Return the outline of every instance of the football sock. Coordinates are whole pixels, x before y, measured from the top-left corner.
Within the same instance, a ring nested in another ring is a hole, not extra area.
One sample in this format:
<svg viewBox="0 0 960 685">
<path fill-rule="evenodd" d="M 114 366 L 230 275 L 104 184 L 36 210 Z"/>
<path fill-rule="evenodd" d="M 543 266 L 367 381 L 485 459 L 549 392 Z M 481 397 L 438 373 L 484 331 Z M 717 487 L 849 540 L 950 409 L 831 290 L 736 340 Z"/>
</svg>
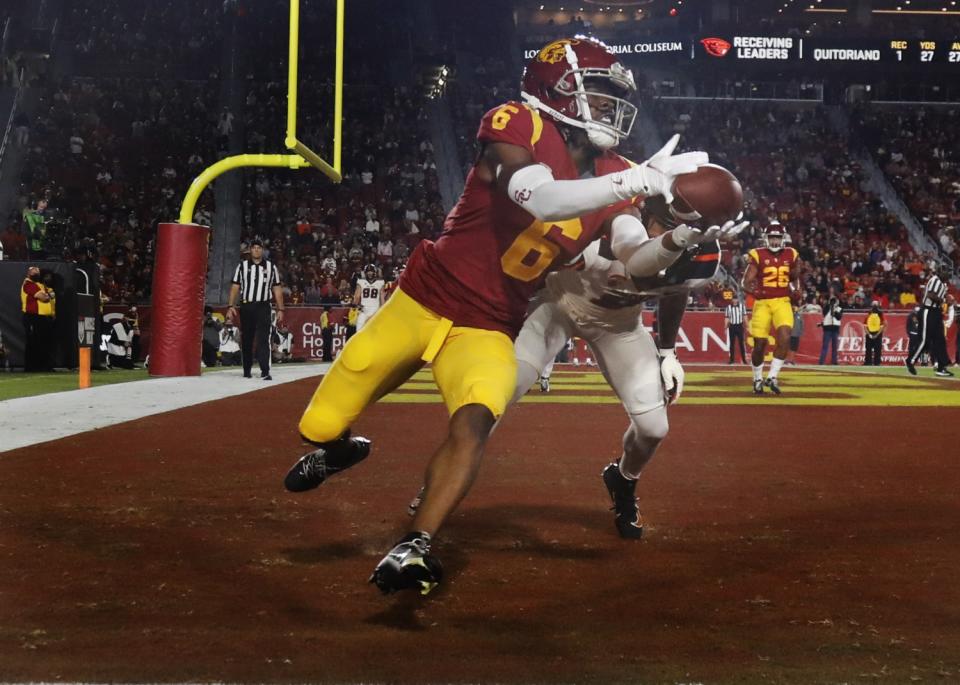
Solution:
<svg viewBox="0 0 960 685">
<path fill-rule="evenodd" d="M 753 376 L 754 381 L 762 380 L 763 376 L 763 363 L 759 366 L 752 366 Z"/>
<path fill-rule="evenodd" d="M 629 480 L 637 480 L 637 478 L 628 475 L 624 472 L 623 467 L 623 463 L 626 455 L 622 455 L 620 459 L 617 462 L 618 466 L 618 470 L 620 474 L 624 479 Z"/>
<path fill-rule="evenodd" d="M 778 358 L 774 358 L 771 363 L 770 370 L 768 374 L 768 378 L 777 378 L 779 372 L 784 364 L 784 360 Z"/>
</svg>

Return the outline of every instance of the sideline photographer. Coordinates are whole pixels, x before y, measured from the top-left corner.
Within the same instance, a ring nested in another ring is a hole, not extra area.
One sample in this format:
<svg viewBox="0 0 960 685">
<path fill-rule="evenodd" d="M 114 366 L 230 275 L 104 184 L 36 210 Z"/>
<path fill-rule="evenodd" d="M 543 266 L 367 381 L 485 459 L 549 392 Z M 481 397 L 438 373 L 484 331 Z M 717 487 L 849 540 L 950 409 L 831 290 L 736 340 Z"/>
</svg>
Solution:
<svg viewBox="0 0 960 685">
<path fill-rule="evenodd" d="M 45 215 L 49 202 L 45 199 L 40 199 L 33 210 L 28 207 L 23 210 L 23 218 L 25 225 L 26 242 L 29 260 L 47 260 L 46 241 L 46 219 Z"/>
</svg>

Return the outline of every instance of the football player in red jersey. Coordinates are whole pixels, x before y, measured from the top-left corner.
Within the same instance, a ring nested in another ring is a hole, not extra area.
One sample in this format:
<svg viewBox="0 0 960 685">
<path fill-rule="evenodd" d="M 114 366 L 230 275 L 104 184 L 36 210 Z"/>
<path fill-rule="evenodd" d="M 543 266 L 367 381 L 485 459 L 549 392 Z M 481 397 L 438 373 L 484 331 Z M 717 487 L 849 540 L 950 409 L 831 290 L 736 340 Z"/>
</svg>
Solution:
<svg viewBox="0 0 960 685">
<path fill-rule="evenodd" d="M 632 275 L 652 275 L 673 263 L 688 246 L 715 239 L 715 233 L 684 226 L 649 240 L 633 202 L 638 196 L 663 195 L 669 202 L 674 179 L 708 162 L 706 153 L 694 152 L 673 156 L 677 136 L 645 163 L 636 166 L 611 151 L 630 131 L 637 109 L 628 99 L 636 90 L 632 75 L 604 45 L 590 39 L 576 38 L 551 42 L 528 63 L 522 83 L 523 102 L 507 102 L 484 115 L 478 134 L 481 150 L 438 240 L 421 242 L 410 257 L 395 293 L 360 332 L 353 336 L 318 387 L 298 426 L 304 439 L 315 447 L 290 469 L 284 486 L 297 492 L 315 488 L 329 476 L 353 466 L 369 454 L 369 440 L 350 436 L 349 427 L 369 404 L 395 389 L 428 361 L 450 415 L 448 434 L 427 465 L 425 495 L 408 532 L 377 566 L 370 580 L 386 593 L 412 587 L 426 595 L 443 575 L 438 561 L 430 553 L 431 538 L 467 492 L 476 476 L 489 432 L 513 394 L 517 369 L 512 340 L 520 329 L 529 300 L 550 271 L 577 257 L 596 236 L 608 231 L 614 253 Z"/>
<path fill-rule="evenodd" d="M 800 264 L 798 251 L 790 246 L 784 249 L 785 235 L 779 222 L 773 219 L 766 230 L 766 247 L 751 249 L 748 254 L 748 267 L 743 277 L 742 288 L 755 297 L 749 328 L 755 345 L 752 352 L 753 386 L 754 394 L 762 394 L 765 386 L 778 396 L 781 392 L 778 380 L 778 375 L 788 355 L 790 337 L 794 322 L 794 318 L 791 297 L 799 295 L 799 276 Z M 771 323 L 775 331 L 776 343 L 770 369 L 766 381 L 762 378 L 765 355 Z"/>
</svg>

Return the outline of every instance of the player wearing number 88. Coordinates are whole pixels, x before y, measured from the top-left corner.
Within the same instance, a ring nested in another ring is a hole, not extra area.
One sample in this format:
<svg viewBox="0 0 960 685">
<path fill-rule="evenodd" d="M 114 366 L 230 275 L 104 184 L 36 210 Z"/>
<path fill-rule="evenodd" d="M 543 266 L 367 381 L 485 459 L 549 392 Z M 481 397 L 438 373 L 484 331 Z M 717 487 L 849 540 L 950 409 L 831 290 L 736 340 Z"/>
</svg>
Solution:
<svg viewBox="0 0 960 685">
<path fill-rule="evenodd" d="M 385 282 L 379 275 L 377 267 L 369 263 L 364 269 L 364 276 L 358 279 L 353 301 L 354 306 L 359 308 L 356 324 L 356 331 L 361 330 L 375 313 L 379 310 L 385 300 Z"/>
<path fill-rule="evenodd" d="M 609 232 L 616 255 L 633 275 L 652 275 L 669 266 L 689 247 L 716 236 L 682 225 L 650 241 L 633 203 L 639 196 L 662 194 L 670 201 L 674 179 L 709 162 L 702 151 L 672 156 L 677 136 L 645 163 L 636 166 L 609 150 L 628 134 L 637 108 L 628 101 L 636 91 L 632 75 L 603 44 L 577 38 L 552 42 L 529 62 L 523 81 L 523 102 L 506 102 L 484 116 L 477 135 L 480 150 L 461 195 L 436 242 L 422 241 L 411 256 L 396 291 L 364 328 L 351 338 L 317 389 L 299 424 L 301 435 L 317 449 L 301 458 L 288 473 L 286 487 L 294 492 L 310 489 L 366 457 L 367 444 L 349 436 L 350 425 L 369 404 L 396 388 L 428 361 L 450 415 L 448 434 L 427 465 L 425 493 L 410 530 L 376 568 L 370 580 L 386 593 L 412 587 L 426 594 L 439 580 L 439 565 L 430 556 L 430 540 L 469 489 L 476 474 L 490 430 L 513 394 L 517 372 L 513 341 L 521 326 L 528 301 L 550 272 L 579 255 L 600 233 Z"/>
<path fill-rule="evenodd" d="M 752 356 L 753 378 L 753 389 L 756 394 L 762 394 L 765 386 L 779 396 L 780 392 L 778 376 L 789 351 L 789 341 L 794 322 L 791 297 L 799 296 L 799 256 L 797 250 L 791 247 L 784 247 L 785 234 L 779 222 L 773 219 L 765 231 L 765 246 L 751 249 L 748 254 L 748 266 L 743 278 L 743 289 L 755 297 L 749 329 L 754 341 Z M 762 375 L 768 338 L 772 326 L 774 330 L 776 343 L 769 373 L 765 382 Z"/>
</svg>

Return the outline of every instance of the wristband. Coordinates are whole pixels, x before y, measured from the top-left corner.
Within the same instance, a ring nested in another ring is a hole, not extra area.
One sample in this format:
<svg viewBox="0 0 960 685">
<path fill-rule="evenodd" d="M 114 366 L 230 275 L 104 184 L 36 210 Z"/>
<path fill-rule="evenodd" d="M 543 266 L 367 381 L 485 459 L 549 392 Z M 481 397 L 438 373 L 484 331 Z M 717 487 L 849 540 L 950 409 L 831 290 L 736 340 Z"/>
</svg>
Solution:
<svg viewBox="0 0 960 685">
<path fill-rule="evenodd" d="M 658 353 L 660 357 L 672 356 L 676 356 L 675 350 L 675 346 L 670 348 L 658 348 Z"/>
</svg>

